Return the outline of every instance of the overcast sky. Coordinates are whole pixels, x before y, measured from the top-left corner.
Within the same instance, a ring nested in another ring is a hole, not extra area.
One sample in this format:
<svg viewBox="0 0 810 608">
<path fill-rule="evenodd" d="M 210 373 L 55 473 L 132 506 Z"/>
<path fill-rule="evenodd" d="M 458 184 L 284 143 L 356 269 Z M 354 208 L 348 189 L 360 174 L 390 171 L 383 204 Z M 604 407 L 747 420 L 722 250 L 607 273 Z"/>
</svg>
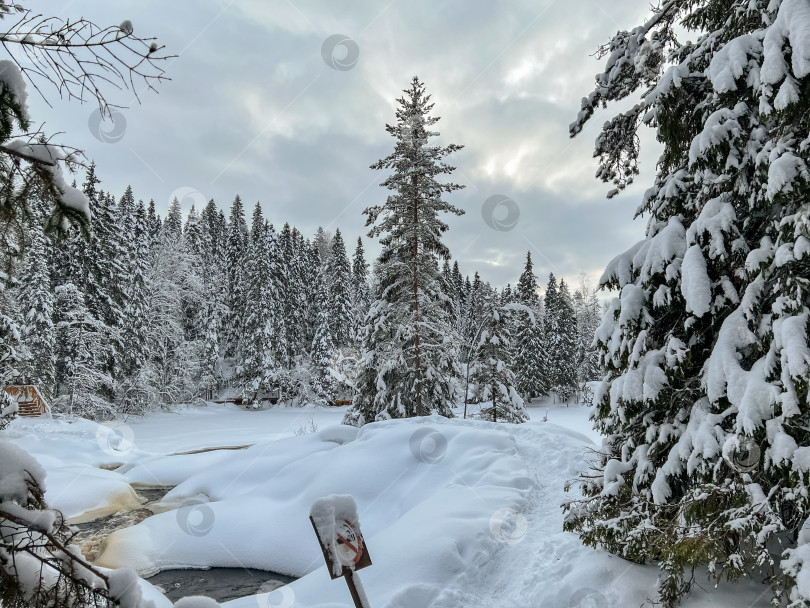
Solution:
<svg viewBox="0 0 810 608">
<path fill-rule="evenodd" d="M 387 193 L 377 186 L 386 176 L 367 167 L 392 150 L 393 141 L 383 127 L 394 120 L 394 100 L 417 74 L 434 98 L 441 144 L 458 143 L 466 147 L 450 159 L 458 168 L 452 178 L 467 188 L 449 196 L 467 215 L 451 219 L 446 241 L 465 274 L 477 271 L 496 286 L 515 283 L 530 249 L 543 283 L 550 271 L 574 281 L 584 271 L 595 281 L 609 260 L 642 237 L 646 220 L 631 220 L 642 193 L 651 183 L 657 147 L 647 136 L 641 176 L 633 188 L 617 199 L 605 200 L 609 186 L 594 179 L 593 141 L 608 112 L 597 115 L 577 139 L 569 140 L 568 128 L 602 64 L 590 55 L 617 30 L 635 26 L 647 15 L 648 3 L 642 0 L 510 1 L 431 0 L 355 1 L 196 0 L 192 1 L 77 0 L 59 3 L 60 17 L 87 17 L 104 26 L 130 19 L 138 35 L 155 35 L 176 57 L 166 68 L 171 79 L 137 105 L 125 91 L 113 100 L 129 107 L 123 111 L 126 129 L 118 142 L 105 143 L 93 136 L 90 118 L 95 105 L 62 102 L 52 93 L 50 107 L 33 95 L 28 103 L 35 123 L 45 122 L 45 131 L 64 131 L 60 140 L 82 148 L 97 164 L 101 187 L 119 196 L 130 183 L 137 198 L 153 199 L 163 215 L 174 192 L 185 194 L 184 207 L 211 198 L 227 210 L 237 192 L 250 210 L 257 200 L 277 229 L 287 220 L 311 237 L 319 225 L 331 231 L 339 227 L 352 248 L 358 236 L 365 236 L 363 208 L 383 201 Z M 516 205 L 520 216 L 510 230 L 491 228 L 481 213 L 486 199 L 497 194 L 515 201 L 495 208 L 495 218 L 510 222 Z M 330 55 L 342 70 L 329 66 L 322 55 L 324 40 L 337 34 L 350 39 Z M 27 6 L 54 15 L 54 2 L 32 0 Z M 374 243 L 366 242 L 370 253 L 378 250 Z M 112 124 L 101 127 L 114 135 Z M 359 52 L 354 62 L 352 41 Z"/>
</svg>

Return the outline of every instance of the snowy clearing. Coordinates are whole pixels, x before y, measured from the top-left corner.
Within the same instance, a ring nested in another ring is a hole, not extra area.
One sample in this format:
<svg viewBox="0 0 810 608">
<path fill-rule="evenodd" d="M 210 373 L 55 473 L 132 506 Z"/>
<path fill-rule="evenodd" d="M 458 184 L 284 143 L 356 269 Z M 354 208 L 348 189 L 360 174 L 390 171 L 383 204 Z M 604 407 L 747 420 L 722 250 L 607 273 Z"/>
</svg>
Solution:
<svg viewBox="0 0 810 608">
<path fill-rule="evenodd" d="M 591 408 L 533 402 L 530 423 L 514 425 L 435 417 L 375 423 L 360 429 L 337 425 L 346 408 L 279 408 L 249 413 L 228 405 L 188 408 L 129 421 L 125 426 L 56 420 L 16 420 L 4 434 L 34 455 L 47 472 L 48 500 L 74 518 L 89 510 L 134 508 L 120 499 L 130 484 L 175 486 L 160 503 L 162 512 L 110 536 L 96 564 L 107 567 L 134 567 L 143 575 L 174 568 L 219 566 L 268 570 L 268 590 L 275 572 L 302 578 L 259 599 L 260 606 L 349 606 L 351 601 L 343 581 L 331 581 L 307 517 L 311 504 L 320 497 L 340 492 L 354 495 L 373 565 L 360 573 L 372 605 L 393 607 L 508 606 L 641 606 L 655 594 L 656 567 L 634 565 L 606 553 L 583 547 L 575 535 L 562 532 L 563 485 L 584 465 L 583 458 L 596 437 L 587 418 Z M 765 586 L 751 582 L 717 588 L 704 584 L 684 604 L 685 608 L 720 606 L 767 607 Z M 257 599 L 250 596 L 225 604 L 230 608 L 255 608 Z M 105 443 L 108 428 L 117 428 L 126 441 Z M 248 448 L 206 450 L 249 444 Z M 100 469 L 118 463 L 118 471 Z M 314 425 L 318 430 L 295 436 Z"/>
</svg>

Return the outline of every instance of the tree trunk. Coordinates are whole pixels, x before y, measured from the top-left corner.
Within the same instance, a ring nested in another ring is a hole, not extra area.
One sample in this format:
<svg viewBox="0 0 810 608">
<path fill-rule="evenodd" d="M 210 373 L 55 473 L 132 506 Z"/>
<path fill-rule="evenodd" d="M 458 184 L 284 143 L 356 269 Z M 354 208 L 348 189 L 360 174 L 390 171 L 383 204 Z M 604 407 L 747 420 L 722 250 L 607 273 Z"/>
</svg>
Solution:
<svg viewBox="0 0 810 608">
<path fill-rule="evenodd" d="M 419 246 L 417 229 L 419 218 L 418 208 L 419 198 L 417 187 L 418 185 L 418 176 L 414 174 L 411 180 L 413 192 L 413 286 L 413 306 L 415 325 L 414 331 L 415 335 L 415 354 L 414 358 L 415 372 L 415 383 L 417 388 L 415 398 L 414 409 L 417 416 L 424 415 L 422 404 L 421 360 L 420 355 L 419 312 L 418 290 L 419 286 L 419 273 L 418 260 Z"/>
</svg>

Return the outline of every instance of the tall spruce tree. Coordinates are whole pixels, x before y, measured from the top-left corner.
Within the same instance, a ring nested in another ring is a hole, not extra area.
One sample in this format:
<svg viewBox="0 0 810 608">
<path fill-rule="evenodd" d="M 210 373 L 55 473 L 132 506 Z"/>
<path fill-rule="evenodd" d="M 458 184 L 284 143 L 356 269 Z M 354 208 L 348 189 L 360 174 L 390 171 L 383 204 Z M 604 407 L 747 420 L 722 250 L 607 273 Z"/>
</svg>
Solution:
<svg viewBox="0 0 810 608">
<path fill-rule="evenodd" d="M 362 341 L 362 329 L 365 323 L 365 319 L 371 304 L 371 297 L 368 267 L 361 237 L 358 237 L 357 245 L 352 260 L 352 324 L 351 343 L 358 348 Z"/>
<path fill-rule="evenodd" d="M 288 372 L 292 370 L 294 358 L 299 352 L 299 347 L 304 339 L 304 319 L 300 305 L 301 293 L 303 289 L 303 282 L 300 265 L 301 259 L 297 251 L 293 230 L 289 223 L 285 223 L 279 236 L 279 245 L 282 263 L 281 272 L 283 307 L 284 332 L 286 337 L 283 363 Z"/>
<path fill-rule="evenodd" d="M 38 205 L 34 205 L 29 231 L 31 242 L 25 254 L 21 275 L 19 297 L 20 323 L 22 327 L 21 336 L 26 352 L 26 357 L 20 364 L 20 371 L 24 382 L 37 385 L 46 398 L 50 398 L 55 388 L 55 330 L 53 322 L 54 302 L 50 281 L 49 263 L 50 253 L 50 238 L 44 234 L 44 214 Z"/>
<path fill-rule="evenodd" d="M 543 371 L 545 388 L 550 391 L 554 390 L 559 373 L 561 356 L 558 341 L 560 332 L 559 315 L 558 311 L 559 289 L 556 277 L 550 272 L 543 300 L 544 305 L 543 326 L 542 334 L 543 340 L 543 350 L 545 354 L 545 358 Z"/>
<path fill-rule="evenodd" d="M 326 266 L 322 265 L 316 281 L 316 296 L 314 304 L 318 314 L 315 332 L 311 346 L 312 390 L 318 402 L 325 404 L 330 400 L 334 399 L 337 387 L 331 371 L 332 361 L 336 347 L 330 310 L 332 309 L 328 286 L 331 279 Z"/>
<path fill-rule="evenodd" d="M 693 584 L 682 572 L 707 563 L 711 577 L 734 580 L 753 570 L 770 570 L 776 605 L 806 606 L 810 599 L 805 583 L 810 555 L 808 475 L 810 356 L 808 348 L 810 228 L 807 200 L 810 182 L 807 112 L 810 108 L 810 36 L 806 35 L 810 10 L 805 0 L 672 0 L 656 5 L 650 20 L 630 31 L 620 31 L 600 53 L 608 62 L 570 131 L 575 136 L 600 106 L 640 93 L 638 104 L 606 122 L 596 144 L 600 177 L 621 190 L 637 173 L 639 126 L 650 125 L 664 146 L 654 183 L 642 199 L 639 212 L 650 215 L 644 239 L 609 264 L 600 284 L 618 290 L 596 335 L 608 378 L 597 395 L 596 426 L 606 437 L 596 470 L 581 479 L 584 497 L 567 505 L 566 529 L 577 531 L 587 544 L 600 545 L 632 561 L 658 560 L 660 600 L 665 607 L 674 606 Z M 696 41 L 684 42 L 680 28 L 696 33 Z"/>
<path fill-rule="evenodd" d="M 260 391 L 270 390 L 278 364 L 276 359 L 275 334 L 279 312 L 278 305 L 278 286 L 276 281 L 277 273 L 278 255 L 275 234 L 262 215 L 261 205 L 257 203 L 254 210 L 244 274 L 247 317 L 244 323 L 245 332 L 240 371 L 247 396 L 255 399 Z"/>
<path fill-rule="evenodd" d="M 129 261 L 130 274 L 126 296 L 123 323 L 123 369 L 125 375 L 133 375 L 145 364 L 148 357 L 144 335 L 147 311 L 149 266 L 150 260 L 150 237 L 148 231 L 146 209 L 140 200 L 133 213 L 130 248 L 132 257 Z"/>
<path fill-rule="evenodd" d="M 553 336 L 554 353 L 556 357 L 555 366 L 554 389 L 556 394 L 562 401 L 567 403 L 576 393 L 578 386 L 577 353 L 577 328 L 576 317 L 572 298 L 566 282 L 561 278 L 555 311 L 557 322 L 558 335 Z"/>
<path fill-rule="evenodd" d="M 160 233 L 162 224 L 161 218 L 156 212 L 155 204 L 153 199 L 150 199 L 147 209 L 147 227 L 150 240 L 150 244 L 157 239 Z"/>
<path fill-rule="evenodd" d="M 351 269 L 344 241 L 338 228 L 332 240 L 330 255 L 326 264 L 325 288 L 327 292 L 328 312 L 332 338 L 335 348 L 341 348 L 347 346 L 351 343 L 352 329 L 352 282 Z"/>
<path fill-rule="evenodd" d="M 534 272 L 530 252 L 527 252 L 526 264 L 518 282 L 515 295 L 516 301 L 532 311 L 534 318 L 527 312 L 518 312 L 513 315 L 517 329 L 514 347 L 514 372 L 519 393 L 528 401 L 547 392 L 546 378 L 547 358 L 544 347 L 542 318 L 540 314 L 540 301 L 537 278 Z"/>
<path fill-rule="evenodd" d="M 440 119 L 429 115 L 433 105 L 423 83 L 415 76 L 404 96 L 397 100 L 396 125 L 386 125 L 386 131 L 396 140 L 393 153 L 373 165 L 372 169 L 393 171 L 381 185 L 392 191 L 384 204 L 365 209 L 371 237 L 379 237 L 382 248 L 376 268 L 378 279 L 376 299 L 367 318 L 364 346 L 365 353 L 360 368 L 358 394 L 344 421 L 358 426 L 379 419 L 418 416 L 436 413 L 450 417 L 455 394 L 453 378 L 459 376 L 459 364 L 450 321 L 450 311 L 439 280 L 438 260 L 450 258 L 449 251 L 440 238 L 449 226 L 438 217 L 441 212 L 460 215 L 464 212 L 442 199 L 443 195 L 462 188 L 459 184 L 439 182 L 438 177 L 451 174 L 454 168 L 443 160 L 450 154 L 462 148 L 458 145 L 436 146 L 429 143 L 430 138 L 438 135 L 432 128 Z"/>
<path fill-rule="evenodd" d="M 226 348 L 223 355 L 239 357 L 243 333 L 243 323 L 247 317 L 246 313 L 244 287 L 244 266 L 248 241 L 248 229 L 241 199 L 237 194 L 231 206 L 224 251 L 226 282 L 226 292 L 227 316 L 224 323 L 225 339 Z"/>
</svg>

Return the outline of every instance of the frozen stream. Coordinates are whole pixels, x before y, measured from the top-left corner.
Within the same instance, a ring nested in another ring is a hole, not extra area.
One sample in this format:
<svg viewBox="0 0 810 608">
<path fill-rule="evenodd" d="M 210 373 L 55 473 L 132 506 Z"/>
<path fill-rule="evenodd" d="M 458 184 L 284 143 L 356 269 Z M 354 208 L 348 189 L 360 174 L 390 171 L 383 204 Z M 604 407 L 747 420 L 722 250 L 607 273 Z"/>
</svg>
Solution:
<svg viewBox="0 0 810 608">
<path fill-rule="evenodd" d="M 259 593 L 268 593 L 296 579 L 260 570 L 241 568 L 212 568 L 207 570 L 169 570 L 161 572 L 147 579 L 152 584 L 161 589 L 170 600 L 175 601 L 187 595 L 204 595 L 212 598 L 219 602 L 223 602 Z"/>
<path fill-rule="evenodd" d="M 194 569 L 166 570 L 154 575 L 148 579 L 150 583 L 161 589 L 170 600 L 175 601 L 187 595 L 206 595 L 219 602 L 223 602 L 259 593 L 266 593 L 295 580 L 294 578 L 261 570 L 245 568 L 211 568 L 206 570 Z M 72 525 L 79 531 L 72 541 L 81 547 L 85 557 L 94 561 L 98 556 L 105 538 L 115 531 L 135 525 L 156 513 L 150 508 L 160 501 L 171 488 L 134 489 L 144 504 L 141 508 L 117 513 L 88 522 Z"/>
</svg>

